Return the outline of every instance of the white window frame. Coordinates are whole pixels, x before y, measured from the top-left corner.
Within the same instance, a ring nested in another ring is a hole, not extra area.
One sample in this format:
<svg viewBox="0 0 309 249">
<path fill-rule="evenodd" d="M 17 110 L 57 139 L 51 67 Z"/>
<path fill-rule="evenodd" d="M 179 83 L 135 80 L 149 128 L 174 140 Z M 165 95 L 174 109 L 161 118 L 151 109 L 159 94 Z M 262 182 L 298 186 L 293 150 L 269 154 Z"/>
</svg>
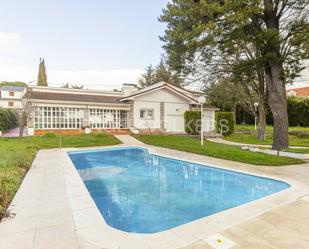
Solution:
<svg viewBox="0 0 309 249">
<path fill-rule="evenodd" d="M 140 119 L 145 120 L 154 120 L 154 109 L 150 108 L 142 108 L 139 113 Z M 150 112 L 153 114 L 151 115 L 145 115 L 148 117 L 142 117 L 142 112 Z"/>
</svg>

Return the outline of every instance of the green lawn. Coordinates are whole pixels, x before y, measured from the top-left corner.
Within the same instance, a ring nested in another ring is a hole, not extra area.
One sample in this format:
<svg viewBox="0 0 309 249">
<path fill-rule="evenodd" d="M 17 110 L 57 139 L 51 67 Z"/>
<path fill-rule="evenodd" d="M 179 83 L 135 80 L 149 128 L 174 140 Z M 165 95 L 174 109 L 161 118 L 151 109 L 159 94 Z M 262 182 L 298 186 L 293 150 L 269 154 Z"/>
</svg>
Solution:
<svg viewBox="0 0 309 249">
<path fill-rule="evenodd" d="M 309 147 L 308 149 L 294 148 L 290 148 L 285 150 L 286 152 L 290 152 L 302 154 L 309 154 Z"/>
<path fill-rule="evenodd" d="M 243 143 L 249 144 L 266 145 L 271 145 L 272 143 L 272 134 L 267 134 L 267 139 L 264 141 L 263 141 L 256 139 L 256 135 L 254 134 L 250 134 L 236 133 L 229 136 L 226 136 L 224 139 L 229 141 Z M 301 138 L 295 135 L 291 135 L 289 136 L 290 146 L 300 146 L 309 147 L 309 138 Z"/>
<path fill-rule="evenodd" d="M 42 149 L 59 148 L 59 137 L 46 135 L 48 136 L 21 138 L 0 138 L 0 211 L 0 220 L 3 213 L 3 204 L 6 198 L 10 202 L 18 188 L 21 181 L 25 173 L 30 166 L 38 150 Z M 112 145 L 119 144 L 119 140 L 112 136 L 104 133 L 102 133 L 95 135 L 88 135 L 66 136 L 62 136 L 62 147 L 83 147 Z"/>
<path fill-rule="evenodd" d="M 215 143 L 209 141 L 205 141 L 205 144 L 202 148 L 200 145 L 200 140 L 196 138 L 188 137 L 184 136 L 162 135 L 139 135 L 135 137 L 146 144 L 189 152 L 229 160 L 241 162 L 258 165 L 280 166 L 284 165 L 299 164 L 304 162 L 300 160 L 284 157 L 280 157 L 276 156 L 242 150 L 240 147 L 236 146 L 226 145 Z"/>
<path fill-rule="evenodd" d="M 255 129 L 255 126 L 253 125 L 236 125 L 235 127 L 235 131 L 252 131 L 252 133 Z M 289 127 L 289 130 L 290 132 L 297 131 L 309 132 L 309 127 Z M 273 131 L 273 127 L 268 125 L 266 128 L 267 133 L 272 133 Z"/>
</svg>

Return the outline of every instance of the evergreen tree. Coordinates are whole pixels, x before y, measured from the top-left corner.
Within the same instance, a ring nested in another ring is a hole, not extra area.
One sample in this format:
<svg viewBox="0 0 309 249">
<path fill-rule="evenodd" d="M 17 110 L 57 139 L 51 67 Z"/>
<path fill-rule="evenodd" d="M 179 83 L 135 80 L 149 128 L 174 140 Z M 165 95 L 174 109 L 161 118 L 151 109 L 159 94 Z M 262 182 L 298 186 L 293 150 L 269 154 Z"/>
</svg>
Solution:
<svg viewBox="0 0 309 249">
<path fill-rule="evenodd" d="M 154 77 L 155 79 L 155 70 L 151 64 L 146 68 L 146 72 L 143 74 L 142 75 L 140 79 L 139 80 L 139 84 L 141 88 L 147 87 L 155 83 L 156 83 Z"/>
<path fill-rule="evenodd" d="M 39 69 L 37 83 L 38 86 L 48 86 L 47 81 L 47 76 L 46 72 L 45 63 L 44 59 L 41 59 L 40 57 Z"/>
<path fill-rule="evenodd" d="M 143 74 L 139 80 L 139 84 L 141 88 L 147 87 L 153 84 L 161 82 L 165 82 L 176 86 L 181 86 L 184 82 L 183 78 L 177 73 L 172 72 L 169 68 L 165 62 L 163 58 L 162 58 L 160 62 L 155 68 L 151 65 L 150 65 L 146 68 L 146 72 Z"/>
<path fill-rule="evenodd" d="M 186 68 L 185 74 L 195 75 L 199 71 L 205 74 L 209 71 L 209 65 L 236 65 L 230 58 L 239 58 L 240 64 L 233 68 L 241 78 L 254 76 L 247 73 L 254 68 L 256 77 L 262 76 L 258 82 L 265 82 L 267 89 L 268 100 L 274 119 L 274 132 L 273 149 L 284 149 L 288 147 L 288 126 L 287 103 L 285 93 L 285 84 L 291 82 L 299 73 L 302 68 L 301 61 L 309 58 L 309 24 L 308 20 L 309 12 L 309 0 L 250 0 L 246 1 L 240 0 L 196 0 L 192 1 L 184 0 L 170 0 L 159 20 L 168 24 L 165 33 L 161 39 L 165 42 L 165 48 L 174 70 Z M 228 57 L 228 61 L 222 60 Z"/>
<path fill-rule="evenodd" d="M 163 60 L 165 59 L 161 59 L 160 63 L 157 66 L 155 72 L 155 78 L 154 76 L 155 82 L 165 82 L 171 84 L 171 85 L 180 86 L 184 83 L 183 78 L 177 73 L 172 72 L 165 61 Z"/>
</svg>

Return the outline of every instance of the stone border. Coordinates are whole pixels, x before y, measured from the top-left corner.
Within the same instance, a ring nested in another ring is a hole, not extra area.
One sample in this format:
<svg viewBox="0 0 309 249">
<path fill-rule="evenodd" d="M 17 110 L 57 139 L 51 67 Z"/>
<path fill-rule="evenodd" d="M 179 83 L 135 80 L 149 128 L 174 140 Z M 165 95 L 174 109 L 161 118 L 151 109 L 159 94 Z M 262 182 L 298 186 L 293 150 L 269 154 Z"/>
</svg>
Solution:
<svg viewBox="0 0 309 249">
<path fill-rule="evenodd" d="M 144 248 L 145 244 L 149 248 L 177 248 L 186 246 L 196 241 L 201 240 L 206 241 L 208 237 L 215 234 L 220 231 L 250 219 L 277 207 L 291 202 L 308 192 L 308 186 L 292 179 L 245 171 L 232 169 L 221 165 L 211 164 L 191 160 L 183 159 L 186 162 L 193 163 L 251 175 L 268 178 L 288 183 L 291 187 L 278 193 L 273 194 L 257 200 L 196 220 L 176 227 L 169 230 L 151 234 L 141 234 L 124 232 L 111 227 L 105 221 L 89 193 L 84 183 L 68 155 L 67 152 L 74 152 L 103 150 L 110 148 L 142 148 L 147 150 L 152 154 L 179 160 L 183 160 L 182 159 L 174 157 L 164 153 L 158 153 L 155 149 L 144 146 L 133 146 L 120 145 L 115 146 L 109 146 L 90 149 L 63 149 L 62 153 L 66 154 L 66 159 L 63 166 L 64 170 L 64 175 L 68 198 L 70 204 L 77 237 L 82 240 L 102 248 Z"/>
</svg>

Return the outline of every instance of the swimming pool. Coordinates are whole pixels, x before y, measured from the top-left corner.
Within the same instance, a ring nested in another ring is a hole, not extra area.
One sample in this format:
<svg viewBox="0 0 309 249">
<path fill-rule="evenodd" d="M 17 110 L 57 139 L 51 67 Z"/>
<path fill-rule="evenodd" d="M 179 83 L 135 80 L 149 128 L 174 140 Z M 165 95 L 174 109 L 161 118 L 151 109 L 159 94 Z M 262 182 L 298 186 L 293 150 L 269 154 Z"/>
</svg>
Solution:
<svg viewBox="0 0 309 249">
<path fill-rule="evenodd" d="M 147 149 L 132 147 L 79 152 L 68 152 L 69 156 L 74 164 L 107 224 L 122 231 L 140 233 L 153 233 L 163 231 L 249 202 L 283 190 L 290 186 L 285 182 L 235 172 L 160 156 L 149 153 Z"/>
</svg>

